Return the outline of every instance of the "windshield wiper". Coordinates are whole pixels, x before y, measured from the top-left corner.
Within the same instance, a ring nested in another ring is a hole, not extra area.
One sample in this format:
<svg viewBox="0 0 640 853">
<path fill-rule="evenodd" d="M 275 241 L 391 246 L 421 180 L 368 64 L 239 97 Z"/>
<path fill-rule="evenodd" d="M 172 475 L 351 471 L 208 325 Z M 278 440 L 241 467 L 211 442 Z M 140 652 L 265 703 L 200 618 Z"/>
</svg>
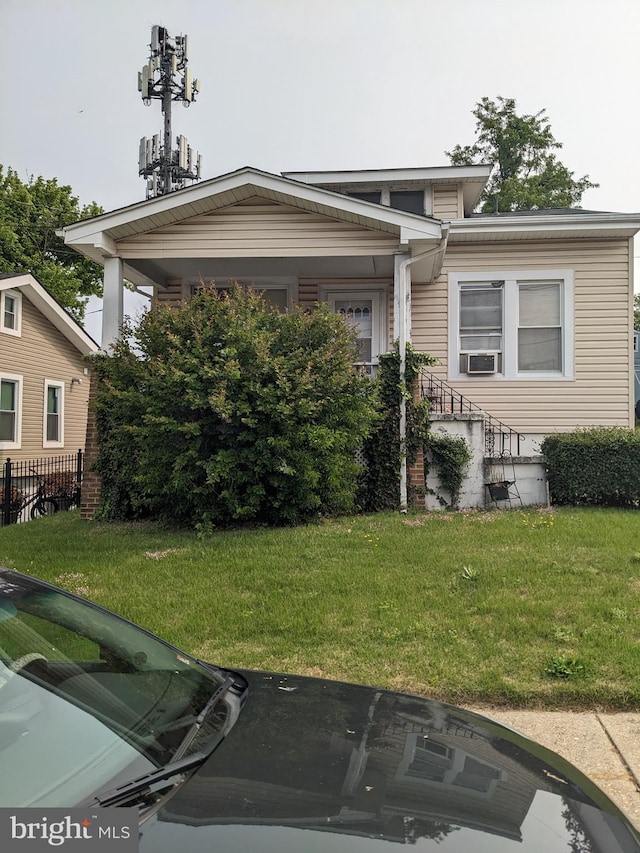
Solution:
<svg viewBox="0 0 640 853">
<path fill-rule="evenodd" d="M 171 764 L 181 759 L 203 725 L 205 719 L 211 710 L 218 702 L 223 695 L 233 686 L 235 682 L 233 677 L 229 676 L 222 682 L 206 703 L 202 710 L 195 719 L 176 750 L 172 758 Z"/>
<path fill-rule="evenodd" d="M 146 799 L 160 790 L 165 789 L 176 783 L 189 770 L 203 762 L 213 751 L 226 734 L 226 729 L 218 733 L 213 740 L 208 742 L 206 751 L 198 751 L 184 758 L 185 753 L 197 735 L 210 711 L 235 683 L 234 677 L 228 676 L 218 687 L 201 710 L 176 750 L 171 761 L 163 767 L 159 768 L 120 786 L 114 788 L 97 797 L 87 805 L 110 806 L 122 805 L 134 799 L 138 801 Z"/>
<path fill-rule="evenodd" d="M 207 758 L 210 753 L 196 752 L 187 757 L 177 761 L 173 761 L 163 767 L 135 779 L 121 786 L 116 787 L 100 796 L 96 796 L 88 805 L 96 805 L 101 807 L 122 805 L 133 800 L 143 800 L 160 790 L 164 789 L 175 783 L 189 770 L 198 765 Z"/>
</svg>

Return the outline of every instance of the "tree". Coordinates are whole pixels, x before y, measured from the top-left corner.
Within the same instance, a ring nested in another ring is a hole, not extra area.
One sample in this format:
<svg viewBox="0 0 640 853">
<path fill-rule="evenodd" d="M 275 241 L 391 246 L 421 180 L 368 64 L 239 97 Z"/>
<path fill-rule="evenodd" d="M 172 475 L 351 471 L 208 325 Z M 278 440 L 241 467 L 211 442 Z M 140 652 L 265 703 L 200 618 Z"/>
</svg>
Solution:
<svg viewBox="0 0 640 853">
<path fill-rule="evenodd" d="M 473 111 L 476 120 L 476 142 L 466 147 L 458 145 L 451 152 L 445 152 L 453 165 L 495 164 L 495 168 L 480 199 L 478 211 L 488 213 L 579 206 L 584 191 L 599 186 L 591 182 L 588 175 L 574 180 L 574 173 L 558 160 L 554 152 L 563 146 L 553 136 L 545 109 L 533 115 L 517 115 L 515 99 L 499 97 L 494 101 L 484 96 Z"/>
<path fill-rule="evenodd" d="M 69 186 L 59 186 L 56 179 L 30 178 L 26 183 L 20 180 L 17 173 L 9 167 L 6 172 L 0 164 L 0 273 L 32 273 L 71 314 L 80 322 L 83 318 L 87 299 L 91 295 L 102 295 L 102 271 L 99 265 L 70 250 L 56 234 L 56 230 L 73 222 L 100 214 L 104 211 L 94 202 L 81 208 Z"/>
<path fill-rule="evenodd" d="M 136 329 L 130 328 L 109 354 L 97 356 L 94 362 L 100 381 L 95 403 L 100 452 L 95 469 L 102 475 L 102 515 L 110 519 L 144 517 L 163 519 L 205 530 L 211 526 L 247 521 L 275 524 L 294 523 L 323 514 L 354 511 L 360 469 L 355 456 L 375 417 L 374 382 L 352 368 L 357 356 L 353 331 L 325 305 L 309 313 L 297 308 L 281 315 L 258 294 L 237 286 L 222 296 L 214 287 L 204 287 L 181 309 L 158 308 L 146 314 Z"/>
<path fill-rule="evenodd" d="M 634 297 L 634 329 L 640 332 L 640 293 L 636 293 Z"/>
</svg>

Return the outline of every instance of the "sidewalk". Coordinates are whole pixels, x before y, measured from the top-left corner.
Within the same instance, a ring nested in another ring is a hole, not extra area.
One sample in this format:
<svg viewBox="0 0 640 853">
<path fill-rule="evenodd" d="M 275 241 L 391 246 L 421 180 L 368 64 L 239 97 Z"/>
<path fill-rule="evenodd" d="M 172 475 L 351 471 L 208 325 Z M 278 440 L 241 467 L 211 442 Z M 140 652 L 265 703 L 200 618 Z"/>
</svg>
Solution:
<svg viewBox="0 0 640 853">
<path fill-rule="evenodd" d="M 582 771 L 612 799 L 638 829 L 640 829 L 640 713 L 592 713 L 517 711 L 493 709 L 483 709 L 478 712 L 520 732 L 564 757 Z"/>
</svg>

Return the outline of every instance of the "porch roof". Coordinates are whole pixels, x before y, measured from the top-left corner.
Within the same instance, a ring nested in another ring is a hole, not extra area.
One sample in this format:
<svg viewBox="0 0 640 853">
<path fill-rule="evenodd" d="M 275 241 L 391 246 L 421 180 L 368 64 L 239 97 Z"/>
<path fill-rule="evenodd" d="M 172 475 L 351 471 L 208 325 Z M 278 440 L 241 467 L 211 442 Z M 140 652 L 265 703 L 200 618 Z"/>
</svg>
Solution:
<svg viewBox="0 0 640 853">
<path fill-rule="evenodd" d="M 136 236 L 201 215 L 214 212 L 254 197 L 258 197 L 378 231 L 398 238 L 398 251 L 409 251 L 414 241 L 422 249 L 425 243 L 435 243 L 441 239 L 441 222 L 435 219 L 401 211 L 346 196 L 342 194 L 248 167 L 238 170 L 163 196 L 147 200 L 64 227 L 59 232 L 67 244 L 82 254 L 101 264 L 106 257 L 118 257 L 117 243 L 124 238 Z"/>
</svg>

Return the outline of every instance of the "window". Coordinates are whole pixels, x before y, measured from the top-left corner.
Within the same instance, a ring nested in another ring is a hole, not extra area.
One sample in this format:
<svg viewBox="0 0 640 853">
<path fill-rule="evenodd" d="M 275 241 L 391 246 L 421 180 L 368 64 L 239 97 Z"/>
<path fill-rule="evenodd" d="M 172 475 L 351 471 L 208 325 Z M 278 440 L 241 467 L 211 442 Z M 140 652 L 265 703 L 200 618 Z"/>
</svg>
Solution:
<svg viewBox="0 0 640 853">
<path fill-rule="evenodd" d="M 517 378 L 540 379 L 569 378 L 573 377 L 573 273 L 569 270 L 545 270 L 471 274 L 449 273 L 449 378 Z"/>
<path fill-rule="evenodd" d="M 427 787 L 448 788 L 452 790 L 462 787 L 466 796 L 477 797 L 492 796 L 498 783 L 509 780 L 506 771 L 469 755 L 453 741 L 445 742 L 435 739 L 432 734 L 426 735 L 414 733 L 406 736 L 403 757 L 398 767 L 396 778 L 400 781 L 411 781 Z"/>
<path fill-rule="evenodd" d="M 503 281 L 498 281 L 486 284 L 463 284 L 460 288 L 460 346 L 461 352 L 484 351 L 502 351 L 503 321 Z"/>
<path fill-rule="evenodd" d="M 328 290 L 320 288 L 320 299 L 327 302 L 333 310 L 343 318 L 345 322 L 356 330 L 359 355 L 357 364 L 366 368 L 373 373 L 378 363 L 378 356 L 386 350 L 386 331 L 385 290 L 354 289 L 346 290 Z"/>
<path fill-rule="evenodd" d="M 0 331 L 17 336 L 21 335 L 21 321 L 22 295 L 16 291 L 5 290 L 0 293 Z"/>
<path fill-rule="evenodd" d="M 363 201 L 380 204 L 381 202 L 381 191 L 350 191 L 345 194 L 349 196 Z"/>
<path fill-rule="evenodd" d="M 417 191 L 390 191 L 390 207 L 407 212 L 422 215 L 425 213 L 424 191 L 421 190 Z"/>
<path fill-rule="evenodd" d="M 0 376 L 0 446 L 1 450 L 20 448 L 21 420 L 21 401 L 22 377 L 5 374 Z"/>
<path fill-rule="evenodd" d="M 251 287 L 254 291 L 261 293 L 266 302 L 277 309 L 280 313 L 284 313 L 294 301 L 295 279 L 288 278 L 268 279 L 260 278 L 248 280 L 225 278 L 215 278 L 215 288 L 220 291 L 227 291 L 236 283 L 244 287 Z M 184 296 L 192 296 L 202 287 L 201 283 L 191 283 Z"/>
<path fill-rule="evenodd" d="M 64 398 L 64 383 L 47 379 L 45 380 L 44 403 L 43 447 L 60 446 L 64 445 L 63 424 L 63 420 L 64 408 L 63 404 Z"/>
<path fill-rule="evenodd" d="M 562 368 L 562 337 L 560 292 L 561 288 L 559 282 L 518 283 L 519 314 L 518 335 L 518 372 L 533 371 L 549 371 L 560 372 Z"/>
</svg>

